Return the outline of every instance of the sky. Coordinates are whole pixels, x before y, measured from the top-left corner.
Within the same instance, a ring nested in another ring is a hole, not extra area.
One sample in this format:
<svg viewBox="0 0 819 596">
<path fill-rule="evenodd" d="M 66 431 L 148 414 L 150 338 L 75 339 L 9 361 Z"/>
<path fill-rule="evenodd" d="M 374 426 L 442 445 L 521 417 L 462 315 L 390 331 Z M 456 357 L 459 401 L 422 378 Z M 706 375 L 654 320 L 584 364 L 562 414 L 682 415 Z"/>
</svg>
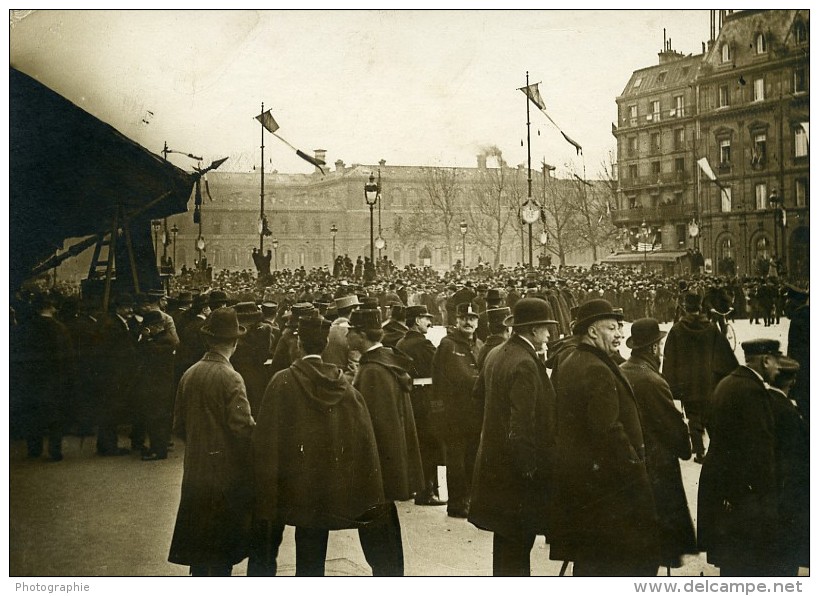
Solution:
<svg viewBox="0 0 819 596">
<path fill-rule="evenodd" d="M 229 155 L 223 171 L 249 171 L 260 162 L 261 127 L 253 117 L 268 108 L 280 126 L 278 135 L 310 155 L 318 148 L 327 150 L 326 163 L 373 164 L 384 158 L 391 165 L 476 166 L 478 153 L 497 147 L 509 164 L 526 163 L 526 97 L 518 88 L 537 82 L 551 119 L 585 149 L 581 158 L 540 111 L 530 109 L 532 166 L 544 160 L 562 170 L 568 165 L 595 178 L 615 143 L 610 124 L 616 120 L 616 100 L 634 70 L 657 64 L 665 33 L 675 51 L 698 55 L 709 34 L 709 10 L 677 10 L 390 10 L 22 11 L 12 15 L 10 33 L 10 65 L 30 75 L 158 155 L 166 142 L 170 149 L 204 157 L 204 163 Z M 314 169 L 282 141 L 265 132 L 265 171 L 308 173 Z M 186 169 L 196 164 L 185 156 L 171 155 L 171 161 Z"/>
</svg>

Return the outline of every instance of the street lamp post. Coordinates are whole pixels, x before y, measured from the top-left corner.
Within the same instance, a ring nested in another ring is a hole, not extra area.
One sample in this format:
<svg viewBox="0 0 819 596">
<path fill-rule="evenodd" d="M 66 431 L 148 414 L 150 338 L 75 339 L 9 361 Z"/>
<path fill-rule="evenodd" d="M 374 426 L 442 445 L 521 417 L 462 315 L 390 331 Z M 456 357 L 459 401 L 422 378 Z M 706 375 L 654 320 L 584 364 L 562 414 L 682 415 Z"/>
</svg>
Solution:
<svg viewBox="0 0 819 596">
<path fill-rule="evenodd" d="M 173 238 L 173 264 L 172 262 L 174 276 L 176 272 L 176 238 L 179 231 L 178 226 L 174 223 L 170 231 L 171 231 Z"/>
<path fill-rule="evenodd" d="M 462 237 L 462 266 L 465 270 L 466 265 L 465 246 L 465 239 L 468 228 L 468 225 L 466 221 L 460 221 L 460 230 Z"/>
<path fill-rule="evenodd" d="M 651 228 L 647 226 L 644 220 L 641 225 L 641 236 L 643 248 L 644 258 L 644 272 L 647 268 L 647 251 L 649 236 L 651 232 Z"/>
<path fill-rule="evenodd" d="M 543 230 L 540 235 L 539 239 L 541 246 L 541 256 L 545 264 L 546 258 L 546 248 L 549 241 L 549 236 L 547 232 Z"/>
<path fill-rule="evenodd" d="M 278 267 L 277 262 L 278 264 L 277 257 L 277 251 L 279 244 L 278 240 L 274 239 L 271 244 L 272 247 L 274 252 L 274 270 L 277 270 Z"/>
<path fill-rule="evenodd" d="M 330 232 L 332 237 L 332 251 L 333 261 L 332 265 L 334 266 L 336 257 L 336 235 L 338 231 L 337 226 L 333 223 L 330 228 Z"/>
<path fill-rule="evenodd" d="M 374 231 L 373 210 L 379 196 L 380 190 L 379 186 L 376 182 L 374 176 L 371 172 L 368 182 L 364 186 L 364 196 L 366 204 L 369 206 L 370 214 L 370 261 L 374 266 Z"/>
<path fill-rule="evenodd" d="M 777 189 L 773 189 L 769 197 L 769 202 L 773 212 L 773 260 L 776 264 L 777 256 L 779 252 L 778 231 L 780 215 L 779 206 L 781 201 L 780 200 Z"/>
<path fill-rule="evenodd" d="M 198 259 L 197 266 L 199 269 L 203 269 L 202 264 L 202 254 L 205 250 L 205 243 L 204 239 L 200 234 L 196 242 L 196 246 L 198 254 Z"/>
</svg>

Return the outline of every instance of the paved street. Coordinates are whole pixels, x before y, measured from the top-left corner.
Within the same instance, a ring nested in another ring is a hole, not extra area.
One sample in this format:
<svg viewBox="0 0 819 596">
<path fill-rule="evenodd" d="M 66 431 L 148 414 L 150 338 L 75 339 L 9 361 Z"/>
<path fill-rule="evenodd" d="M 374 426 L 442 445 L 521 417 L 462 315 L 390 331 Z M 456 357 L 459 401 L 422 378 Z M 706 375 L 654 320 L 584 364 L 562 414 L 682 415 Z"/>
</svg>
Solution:
<svg viewBox="0 0 819 596">
<path fill-rule="evenodd" d="M 166 461 L 144 462 L 136 455 L 103 459 L 95 454 L 95 440 L 70 437 L 65 440 L 64 461 L 59 463 L 27 459 L 23 441 L 11 442 L 9 459 L 10 539 L 9 567 L 11 576 L 161 576 L 186 575 L 188 569 L 166 562 L 179 497 L 184 446 L 179 440 Z M 491 575 L 491 534 L 479 530 L 464 520 L 446 517 L 445 507 L 418 507 L 409 501 L 398 504 L 403 530 L 407 576 L 470 576 Z M 356 531 L 339 531 L 330 535 L 327 575 L 346 576 L 369 575 L 370 571 L 362 554 Z M 752 327 L 745 321 L 734 323 L 739 341 L 753 337 L 770 337 L 786 341 L 788 323 L 785 319 L 777 328 Z M 558 575 L 560 563 L 548 559 L 548 546 L 539 537 L 531 559 L 534 575 Z M 681 463 L 691 511 L 696 515 L 696 489 L 700 467 L 691 461 Z M 293 575 L 296 567 L 292 527 L 286 534 L 279 559 L 281 575 Z M 717 575 L 717 570 L 705 562 L 705 555 L 689 558 L 684 568 L 673 570 L 673 575 Z M 236 575 L 246 574 L 244 562 L 233 570 Z M 439 468 L 442 487 L 445 495 L 444 468 Z"/>
</svg>

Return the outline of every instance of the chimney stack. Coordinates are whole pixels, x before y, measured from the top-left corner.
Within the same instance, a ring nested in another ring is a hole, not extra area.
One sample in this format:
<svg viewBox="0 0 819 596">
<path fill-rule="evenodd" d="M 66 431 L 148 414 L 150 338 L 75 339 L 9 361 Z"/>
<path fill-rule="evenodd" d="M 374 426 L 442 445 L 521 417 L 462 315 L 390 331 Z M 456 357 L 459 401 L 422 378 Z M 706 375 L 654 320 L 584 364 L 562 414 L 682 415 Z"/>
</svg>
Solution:
<svg viewBox="0 0 819 596">
<path fill-rule="evenodd" d="M 344 172 L 345 168 L 345 163 L 341 160 L 339 159 L 335 161 L 336 172 Z"/>
<path fill-rule="evenodd" d="M 487 163 L 486 155 L 484 154 L 479 154 L 477 157 L 477 164 L 479 169 L 486 169 Z"/>
<path fill-rule="evenodd" d="M 385 167 L 386 165 L 386 161 L 385 159 L 381 159 L 379 162 L 379 166 L 381 167 Z"/>
</svg>

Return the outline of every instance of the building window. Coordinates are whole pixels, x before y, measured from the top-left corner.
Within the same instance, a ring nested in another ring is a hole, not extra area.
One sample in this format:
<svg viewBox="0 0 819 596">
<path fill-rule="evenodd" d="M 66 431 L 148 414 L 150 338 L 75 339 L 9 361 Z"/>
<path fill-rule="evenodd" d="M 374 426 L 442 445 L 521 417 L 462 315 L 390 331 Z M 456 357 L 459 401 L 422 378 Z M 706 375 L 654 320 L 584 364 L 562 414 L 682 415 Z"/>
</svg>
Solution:
<svg viewBox="0 0 819 596">
<path fill-rule="evenodd" d="M 808 155 L 808 140 L 804 129 L 800 126 L 794 130 L 794 153 L 795 157 L 804 157 Z"/>
<path fill-rule="evenodd" d="M 635 124 L 637 120 L 637 106 L 635 105 L 631 105 L 628 107 L 629 113 L 629 117 L 631 124 Z"/>
<path fill-rule="evenodd" d="M 753 101 L 761 101 L 765 99 L 764 88 L 764 78 L 760 77 L 754 79 L 753 90 Z"/>
<path fill-rule="evenodd" d="M 680 95 L 674 97 L 674 103 L 675 107 L 673 111 L 673 116 L 680 117 L 684 116 L 685 107 L 684 96 Z"/>
<path fill-rule="evenodd" d="M 806 71 L 804 66 L 794 68 L 794 93 L 802 93 L 807 91 L 806 75 Z"/>
<path fill-rule="evenodd" d="M 729 87 L 726 85 L 719 87 L 718 106 L 719 108 L 730 106 L 729 100 L 730 102 Z"/>
<path fill-rule="evenodd" d="M 731 162 L 731 143 L 729 139 L 724 139 L 720 141 L 720 166 L 729 166 Z"/>
<path fill-rule="evenodd" d="M 767 184 L 763 182 L 755 184 L 755 208 L 758 210 L 763 210 L 767 208 Z"/>
<path fill-rule="evenodd" d="M 752 157 L 751 161 L 752 165 L 760 165 L 765 163 L 766 159 L 766 133 L 759 133 L 754 135 L 753 140 Z"/>
<path fill-rule="evenodd" d="M 734 258 L 734 249 L 732 241 L 730 237 L 723 239 L 721 246 L 721 255 L 722 259 Z"/>
<path fill-rule="evenodd" d="M 755 49 L 757 54 L 763 54 L 767 52 L 767 43 L 764 34 L 758 33 L 755 39 Z"/>
<path fill-rule="evenodd" d="M 319 219 L 315 219 L 314 221 L 313 219 L 313 233 L 317 235 L 320 235 L 322 231 L 321 226 L 321 222 Z"/>
<path fill-rule="evenodd" d="M 657 82 L 661 84 L 665 81 L 667 75 L 667 71 L 663 71 L 658 74 Z"/>
<path fill-rule="evenodd" d="M 652 112 L 654 121 L 655 120 L 659 120 L 660 118 L 660 102 L 659 100 L 655 100 L 651 102 L 651 104 Z"/>
<path fill-rule="evenodd" d="M 651 150 L 654 155 L 660 152 L 660 135 L 657 131 L 657 133 L 652 133 L 650 137 L 651 141 Z"/>
<path fill-rule="evenodd" d="M 637 88 L 641 86 L 642 81 L 642 77 L 638 77 L 635 81 L 633 85 L 634 88 Z"/>
<path fill-rule="evenodd" d="M 285 217 L 281 218 L 282 232 L 287 235 L 290 231 L 290 225 L 289 218 Z"/>
<path fill-rule="evenodd" d="M 221 221 L 215 220 L 212 223 L 212 233 L 216 236 L 221 235 L 222 231 Z"/>
<path fill-rule="evenodd" d="M 721 62 L 726 63 L 731 60 L 731 56 L 730 45 L 727 43 L 723 43 L 721 47 Z"/>
<path fill-rule="evenodd" d="M 320 248 L 316 248 L 313 252 L 313 264 L 318 267 L 320 267 L 323 265 L 322 260 L 322 252 Z"/>
<path fill-rule="evenodd" d="M 636 164 L 632 164 L 628 166 L 628 177 L 633 180 L 637 179 L 638 175 L 638 168 Z"/>
<path fill-rule="evenodd" d="M 637 148 L 637 137 L 631 137 L 627 139 L 627 155 L 632 156 L 636 154 Z"/>
<path fill-rule="evenodd" d="M 685 170 L 685 158 L 676 158 L 675 161 L 675 172 L 679 174 L 684 172 Z"/>
<path fill-rule="evenodd" d="M 676 151 L 684 150 L 685 146 L 685 132 L 683 128 L 674 130 L 674 147 Z"/>
<path fill-rule="evenodd" d="M 652 174 L 656 176 L 659 176 L 661 171 L 661 166 L 660 161 L 653 161 L 651 164 L 652 170 Z"/>
<path fill-rule="evenodd" d="M 761 259 L 768 260 L 770 257 L 771 243 L 766 236 L 762 236 L 756 241 L 755 246 L 755 260 Z"/>
<path fill-rule="evenodd" d="M 731 212 L 732 208 L 732 188 L 728 187 L 720 189 L 721 206 L 720 207 L 721 212 L 726 213 Z"/>
<path fill-rule="evenodd" d="M 807 43 L 808 31 L 807 27 L 803 21 L 797 21 L 794 26 L 794 39 L 797 44 Z"/>
<path fill-rule="evenodd" d="M 682 205 L 683 203 L 683 192 L 681 191 L 675 191 L 674 194 L 674 204 L 677 205 Z"/>
<path fill-rule="evenodd" d="M 795 203 L 797 207 L 804 207 L 807 205 L 808 193 L 808 180 L 804 178 L 800 178 L 795 180 Z"/>
<path fill-rule="evenodd" d="M 637 196 L 635 195 L 630 195 L 626 198 L 628 198 L 629 205 L 629 209 L 636 209 L 637 207 Z"/>
</svg>

